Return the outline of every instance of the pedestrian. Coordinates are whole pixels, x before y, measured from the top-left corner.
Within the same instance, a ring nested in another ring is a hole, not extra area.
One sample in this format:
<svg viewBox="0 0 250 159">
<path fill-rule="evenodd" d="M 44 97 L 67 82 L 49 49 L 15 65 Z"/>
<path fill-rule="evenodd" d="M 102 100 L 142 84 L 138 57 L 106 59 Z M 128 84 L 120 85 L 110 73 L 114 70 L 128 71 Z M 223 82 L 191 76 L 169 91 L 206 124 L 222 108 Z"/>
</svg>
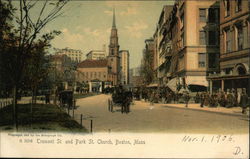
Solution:
<svg viewBox="0 0 250 159">
<path fill-rule="evenodd" d="M 184 100 L 186 105 L 184 106 L 187 107 L 188 107 L 188 103 L 190 99 L 189 93 L 187 91 L 184 95 Z"/>
<path fill-rule="evenodd" d="M 199 92 L 197 92 L 195 98 L 195 103 L 199 103 L 200 101 L 200 96 Z"/>
<path fill-rule="evenodd" d="M 205 95 L 204 91 L 200 96 L 200 103 L 201 101 L 200 106 L 200 107 L 204 107 Z"/>
<path fill-rule="evenodd" d="M 45 100 L 46 104 L 50 104 L 50 95 L 49 91 L 47 92 L 46 92 L 45 96 Z"/>
<path fill-rule="evenodd" d="M 243 88 L 242 93 L 240 100 L 240 104 L 242 108 L 242 114 L 246 114 L 246 110 L 249 103 L 248 102 L 248 95 L 246 94 L 246 90 L 247 89 Z"/>
<path fill-rule="evenodd" d="M 153 105 L 154 104 L 154 100 L 155 92 L 153 90 L 150 97 L 150 104 Z"/>
<path fill-rule="evenodd" d="M 228 88 L 227 93 L 226 99 L 227 103 L 226 107 L 229 108 L 233 106 L 234 102 L 234 98 L 231 90 L 229 90 Z"/>
</svg>

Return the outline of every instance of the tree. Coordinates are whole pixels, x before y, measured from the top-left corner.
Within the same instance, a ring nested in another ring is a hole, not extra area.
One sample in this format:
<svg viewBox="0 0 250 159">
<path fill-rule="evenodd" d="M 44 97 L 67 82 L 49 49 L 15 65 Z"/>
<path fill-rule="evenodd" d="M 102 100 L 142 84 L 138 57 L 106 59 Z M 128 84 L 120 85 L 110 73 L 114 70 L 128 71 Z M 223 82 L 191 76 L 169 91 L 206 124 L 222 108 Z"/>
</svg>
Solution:
<svg viewBox="0 0 250 159">
<path fill-rule="evenodd" d="M 12 28 L 13 30 L 13 26 L 11 23 L 13 19 L 12 11 L 13 13 L 14 11 L 14 9 L 10 1 L 4 1 L 0 0 L 0 90 L 2 90 L 2 92 L 0 92 L 0 96 L 4 94 L 2 93 L 5 92 L 5 97 L 7 92 L 8 94 L 9 92 L 8 90 L 10 89 L 11 85 L 12 84 L 8 83 L 8 78 L 10 74 L 7 71 L 6 73 L 4 67 L 8 68 L 10 67 L 9 65 L 5 65 L 5 59 L 10 59 L 11 57 L 11 55 L 10 54 L 6 54 L 10 47 L 11 46 L 13 45 L 13 33 L 11 33 Z"/>
<path fill-rule="evenodd" d="M 19 5 L 18 5 L 17 9 L 12 9 L 11 0 L 8 0 L 7 3 L 0 2 L 2 4 L 11 6 L 8 8 L 10 13 L 8 15 L 15 20 L 17 28 L 11 28 L 6 37 L 9 39 L 8 44 L 0 45 L 3 46 L 1 53 L 5 60 L 1 60 L 1 70 L 3 71 L 5 80 L 7 78 L 11 85 L 13 94 L 14 122 L 18 130 L 18 123 L 17 116 L 18 118 L 17 94 L 17 90 L 22 87 L 23 81 L 26 75 L 25 75 L 27 67 L 31 67 L 32 63 L 30 59 L 37 57 L 38 51 L 34 51 L 37 49 L 39 42 L 40 33 L 45 26 L 49 23 L 54 20 L 62 14 L 61 9 L 67 4 L 68 0 L 60 0 L 52 2 L 48 0 L 41 1 L 35 0 L 37 1 L 20 0 L 18 1 Z M 42 3 L 42 7 L 40 9 L 39 14 L 32 14 L 33 9 L 39 7 L 37 3 Z M 18 12 L 16 15 L 14 11 Z"/>
<path fill-rule="evenodd" d="M 147 85 L 153 82 L 154 78 L 154 71 L 152 67 L 153 60 L 153 56 L 150 52 L 145 49 L 146 50 L 142 50 L 144 51 L 143 61 L 141 65 L 140 73 L 142 78 L 143 78 L 143 84 L 146 85 Z"/>
<path fill-rule="evenodd" d="M 27 66 L 26 67 L 24 81 L 25 83 L 26 81 L 25 85 L 29 86 L 32 91 L 32 104 L 35 103 L 36 103 L 36 94 L 38 86 L 48 77 L 49 70 L 50 66 L 50 62 L 47 55 L 48 51 L 47 53 L 46 48 L 47 50 L 50 46 L 50 42 L 53 38 L 61 33 L 62 32 L 57 31 L 53 31 L 53 32 L 43 35 L 41 39 L 39 39 L 37 43 L 34 43 L 34 48 L 33 46 L 31 52 L 30 56 L 31 56 L 28 60 L 29 65 Z"/>
</svg>

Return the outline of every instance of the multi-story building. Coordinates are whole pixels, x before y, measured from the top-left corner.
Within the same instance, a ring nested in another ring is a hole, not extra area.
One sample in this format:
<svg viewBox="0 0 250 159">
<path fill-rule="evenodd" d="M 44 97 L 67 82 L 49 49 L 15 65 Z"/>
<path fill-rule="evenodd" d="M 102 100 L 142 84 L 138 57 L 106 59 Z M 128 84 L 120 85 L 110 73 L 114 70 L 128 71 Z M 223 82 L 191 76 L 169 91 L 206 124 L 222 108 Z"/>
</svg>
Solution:
<svg viewBox="0 0 250 159">
<path fill-rule="evenodd" d="M 169 16 L 169 21 L 166 26 L 167 27 L 166 34 L 168 34 L 166 42 L 171 39 L 171 44 L 170 51 L 166 54 L 170 56 L 166 59 L 172 59 L 165 62 L 170 62 L 169 67 L 169 74 L 171 79 L 177 79 L 182 86 L 191 85 L 191 84 L 196 85 L 208 86 L 208 82 L 206 78 L 209 73 L 214 72 L 218 72 L 219 68 L 218 66 L 219 48 L 219 0 L 190 1 L 178 0 L 175 4 L 172 11 Z"/>
<path fill-rule="evenodd" d="M 157 77 L 159 85 L 163 85 L 167 83 L 167 76 L 168 68 L 166 64 L 167 59 L 169 50 L 171 45 L 171 40 L 167 33 L 167 32 L 169 29 L 168 25 L 169 23 L 169 16 L 172 11 L 173 7 L 171 4 L 171 6 L 165 5 L 167 6 L 164 6 L 157 24 L 157 27 L 154 38 L 155 42 L 155 68 L 154 68 L 157 72 Z"/>
<path fill-rule="evenodd" d="M 129 69 L 129 81 L 132 86 L 137 87 L 142 85 L 142 79 L 140 71 L 141 73 L 141 67 L 137 67 Z"/>
<path fill-rule="evenodd" d="M 129 84 L 129 51 L 127 50 L 121 50 L 119 51 L 120 63 L 120 70 L 121 68 L 120 75 L 121 83 L 122 85 L 126 85 Z"/>
<path fill-rule="evenodd" d="M 67 47 L 63 49 L 54 48 L 55 52 L 56 55 L 63 54 L 68 56 L 71 60 L 71 61 L 79 63 L 80 62 L 83 60 L 83 54 L 81 50 L 79 50 L 71 49 Z"/>
<path fill-rule="evenodd" d="M 105 59 L 106 57 L 106 47 L 104 44 L 103 50 L 92 50 L 88 53 L 86 55 L 86 59 L 91 60 L 96 60 Z"/>
<path fill-rule="evenodd" d="M 247 88 L 248 95 L 250 95 L 250 69 L 249 71 L 250 63 L 250 8 L 250 2 L 245 0 L 221 0 L 220 3 L 221 8 L 220 13 L 220 73 L 216 74 L 216 73 L 210 75 L 208 78 L 210 81 L 210 91 L 217 89 L 215 88 L 220 88 L 225 91 L 232 89 Z"/>
</svg>

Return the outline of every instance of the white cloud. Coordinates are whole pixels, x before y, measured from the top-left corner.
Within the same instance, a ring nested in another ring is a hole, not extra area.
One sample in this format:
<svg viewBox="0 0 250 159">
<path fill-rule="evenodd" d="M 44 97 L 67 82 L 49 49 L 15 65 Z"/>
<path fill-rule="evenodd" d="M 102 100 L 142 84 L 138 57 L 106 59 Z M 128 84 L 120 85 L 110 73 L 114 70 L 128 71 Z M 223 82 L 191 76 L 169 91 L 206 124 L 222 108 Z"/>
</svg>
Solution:
<svg viewBox="0 0 250 159">
<path fill-rule="evenodd" d="M 129 35 L 136 38 L 141 38 L 143 34 L 142 31 L 148 28 L 148 26 L 145 22 L 141 21 L 137 21 L 139 22 L 134 22 L 133 24 L 129 26 L 125 26 L 125 28 Z"/>
<path fill-rule="evenodd" d="M 114 13 L 110 10 L 105 10 L 104 13 L 110 16 Z"/>
<path fill-rule="evenodd" d="M 83 29 L 83 30 L 85 34 L 96 37 L 102 37 L 106 31 L 105 29 L 92 29 L 88 27 L 86 28 Z"/>
<path fill-rule="evenodd" d="M 73 33 L 66 28 L 64 28 L 60 31 L 62 31 L 62 34 L 57 37 L 56 36 L 56 41 L 54 43 L 55 47 L 61 48 L 62 46 L 62 45 L 66 47 L 69 47 L 73 49 L 81 49 L 81 46 L 84 42 L 85 44 L 85 39 L 83 35 L 79 33 Z"/>
<path fill-rule="evenodd" d="M 125 10 L 120 12 L 120 15 L 124 16 L 127 15 L 127 16 L 130 15 L 136 15 L 137 13 L 137 9 L 134 7 L 129 7 Z"/>
</svg>

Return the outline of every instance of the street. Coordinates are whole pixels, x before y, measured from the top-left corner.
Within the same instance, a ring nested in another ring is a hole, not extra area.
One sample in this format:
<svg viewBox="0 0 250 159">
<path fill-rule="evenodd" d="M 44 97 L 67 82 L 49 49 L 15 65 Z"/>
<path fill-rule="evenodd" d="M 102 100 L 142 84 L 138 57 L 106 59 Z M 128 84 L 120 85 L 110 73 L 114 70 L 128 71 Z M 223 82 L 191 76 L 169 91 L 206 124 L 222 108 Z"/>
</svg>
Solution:
<svg viewBox="0 0 250 159">
<path fill-rule="evenodd" d="M 247 116 L 235 116 L 231 115 L 214 113 L 203 111 L 190 110 L 189 108 L 179 108 L 169 107 L 165 104 L 158 104 L 150 105 L 150 103 L 139 101 L 135 101 L 134 105 L 131 105 L 131 112 L 127 114 L 122 114 L 117 106 L 113 113 L 108 111 L 108 99 L 112 96 L 102 94 L 100 95 L 79 99 L 78 99 L 76 104 L 77 108 L 74 113 L 79 123 L 79 115 L 82 114 L 83 116 L 83 124 L 88 130 L 90 126 L 90 120 L 93 120 L 93 132 L 130 132 L 151 133 L 155 132 L 158 133 L 162 132 L 167 133 L 222 133 L 226 134 L 245 133 L 249 133 L 249 120 Z"/>
</svg>

